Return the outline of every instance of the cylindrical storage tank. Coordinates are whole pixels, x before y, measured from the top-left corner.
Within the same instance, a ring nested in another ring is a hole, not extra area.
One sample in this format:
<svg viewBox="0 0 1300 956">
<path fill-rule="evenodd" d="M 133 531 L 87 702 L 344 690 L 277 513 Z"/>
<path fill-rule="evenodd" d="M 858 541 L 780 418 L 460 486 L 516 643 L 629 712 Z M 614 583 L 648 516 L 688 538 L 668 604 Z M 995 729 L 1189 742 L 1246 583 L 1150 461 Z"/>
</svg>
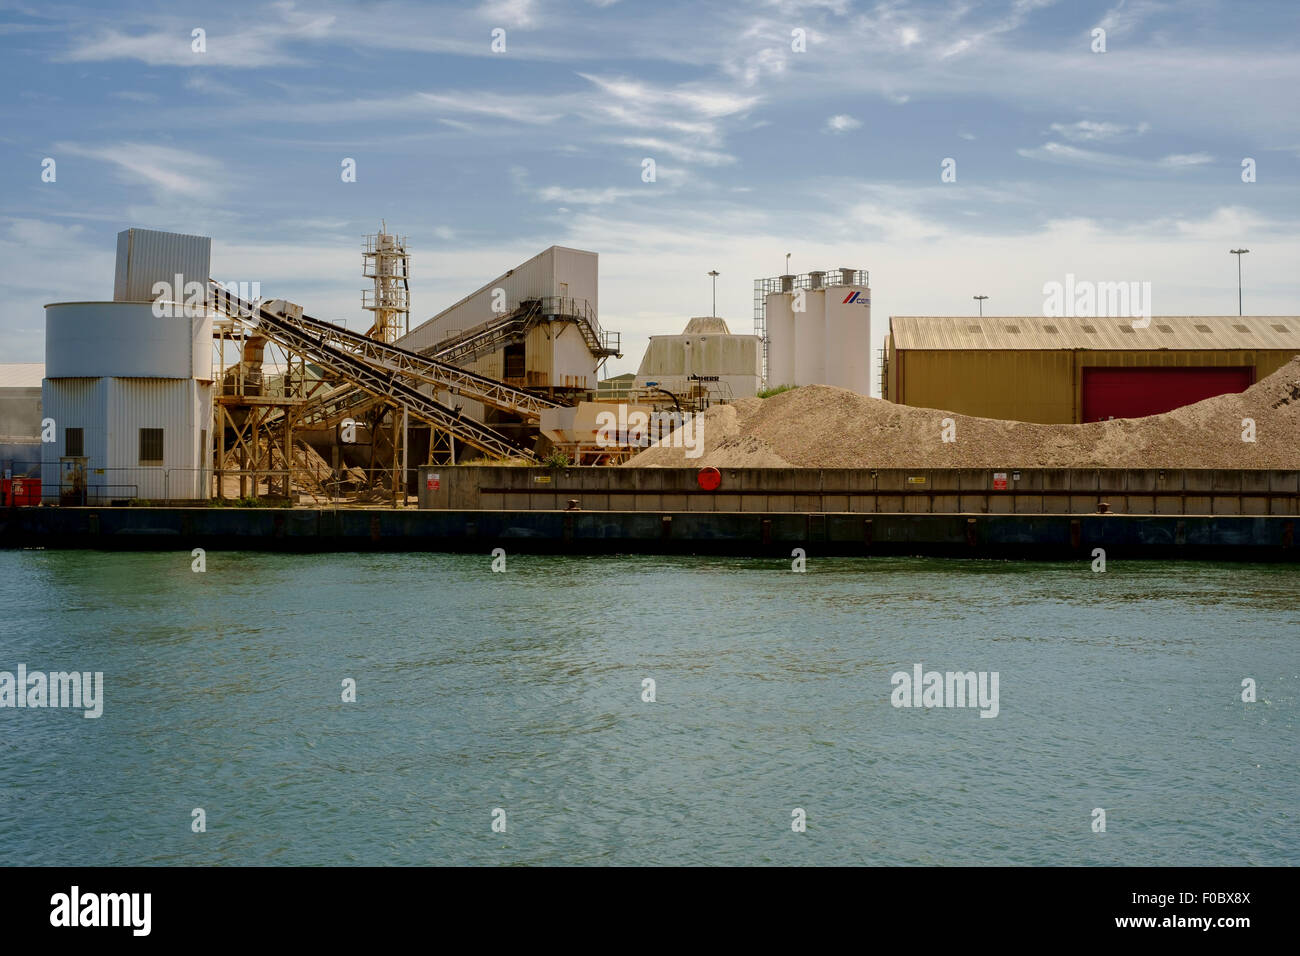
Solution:
<svg viewBox="0 0 1300 956">
<path fill-rule="evenodd" d="M 795 380 L 796 344 L 795 318 L 792 308 L 792 295 L 787 293 L 771 293 L 766 296 L 766 325 L 768 340 L 768 361 L 767 382 L 770 387 L 799 384 Z"/>
<path fill-rule="evenodd" d="M 213 348 L 210 317 L 204 309 L 161 303 L 158 309 L 166 314 L 159 318 L 153 302 L 71 302 L 46 305 L 46 378 L 190 378 L 211 381 Z"/>
<path fill-rule="evenodd" d="M 851 286 L 836 289 L 826 297 L 825 316 L 825 383 L 841 387 L 866 395 L 870 393 L 872 363 L 871 356 L 870 289 L 864 286 Z"/>
<path fill-rule="evenodd" d="M 795 354 L 795 385 L 827 384 L 825 353 L 827 339 L 825 325 L 827 292 L 823 290 L 803 290 L 805 311 L 794 313 L 794 328 L 796 341 Z"/>
</svg>

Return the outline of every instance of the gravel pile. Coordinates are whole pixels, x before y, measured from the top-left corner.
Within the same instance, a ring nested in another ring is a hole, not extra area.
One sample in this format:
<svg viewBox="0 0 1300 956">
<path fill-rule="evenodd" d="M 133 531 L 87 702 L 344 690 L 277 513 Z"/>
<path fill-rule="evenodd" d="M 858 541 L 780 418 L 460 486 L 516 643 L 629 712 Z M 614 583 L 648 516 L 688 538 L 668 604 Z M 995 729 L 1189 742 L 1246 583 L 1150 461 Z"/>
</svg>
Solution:
<svg viewBox="0 0 1300 956">
<path fill-rule="evenodd" d="M 790 467 L 851 468 L 893 467 L 946 468 L 1042 467 L 1300 469 L 1300 361 L 1299 357 L 1242 393 L 1219 396 L 1160 415 L 1077 425 L 1049 425 L 995 420 L 898 405 L 831 386 L 803 386 L 765 400 L 745 398 L 729 406 L 714 407 L 701 415 L 704 455 L 687 460 L 684 449 L 670 447 L 671 437 L 632 458 L 623 467 Z M 1255 442 L 1242 441 L 1244 418 L 1255 421 Z M 955 422 L 955 442 L 942 441 L 943 419 Z"/>
</svg>

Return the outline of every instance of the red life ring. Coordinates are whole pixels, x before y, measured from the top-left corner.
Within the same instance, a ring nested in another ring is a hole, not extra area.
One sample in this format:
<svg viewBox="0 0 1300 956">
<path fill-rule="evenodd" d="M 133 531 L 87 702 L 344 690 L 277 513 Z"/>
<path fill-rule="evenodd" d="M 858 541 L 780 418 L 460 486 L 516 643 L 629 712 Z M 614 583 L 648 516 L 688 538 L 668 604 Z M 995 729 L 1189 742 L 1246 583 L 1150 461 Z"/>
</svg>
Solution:
<svg viewBox="0 0 1300 956">
<path fill-rule="evenodd" d="M 717 468 L 707 467 L 700 470 L 697 475 L 697 483 L 702 490 L 709 491 L 715 490 L 720 486 L 721 480 L 721 475 Z"/>
</svg>

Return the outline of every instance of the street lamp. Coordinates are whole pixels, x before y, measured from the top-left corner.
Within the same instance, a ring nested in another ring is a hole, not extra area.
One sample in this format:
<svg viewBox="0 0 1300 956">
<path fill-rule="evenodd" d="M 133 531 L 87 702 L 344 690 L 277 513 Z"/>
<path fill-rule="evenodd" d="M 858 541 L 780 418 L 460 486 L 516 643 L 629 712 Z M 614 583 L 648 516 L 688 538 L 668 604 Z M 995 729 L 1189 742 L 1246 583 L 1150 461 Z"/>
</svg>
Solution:
<svg viewBox="0 0 1300 956">
<path fill-rule="evenodd" d="M 785 257 L 786 258 L 785 275 L 789 275 L 789 261 L 791 257 L 792 253 L 787 253 Z"/>
<path fill-rule="evenodd" d="M 1239 317 L 1243 314 L 1242 309 L 1242 291 L 1241 268 L 1241 256 L 1249 252 L 1250 250 L 1242 248 L 1230 250 L 1230 254 L 1236 255 L 1238 259 L 1239 311 Z"/>
<path fill-rule="evenodd" d="M 982 305 L 983 301 L 989 298 L 987 295 L 976 295 L 972 297 L 979 302 L 979 314 L 982 318 Z"/>
<path fill-rule="evenodd" d="M 713 270 L 706 274 L 711 277 L 713 281 L 713 308 L 712 313 L 713 317 L 716 317 L 716 278 L 721 274 L 717 271 Z"/>
</svg>

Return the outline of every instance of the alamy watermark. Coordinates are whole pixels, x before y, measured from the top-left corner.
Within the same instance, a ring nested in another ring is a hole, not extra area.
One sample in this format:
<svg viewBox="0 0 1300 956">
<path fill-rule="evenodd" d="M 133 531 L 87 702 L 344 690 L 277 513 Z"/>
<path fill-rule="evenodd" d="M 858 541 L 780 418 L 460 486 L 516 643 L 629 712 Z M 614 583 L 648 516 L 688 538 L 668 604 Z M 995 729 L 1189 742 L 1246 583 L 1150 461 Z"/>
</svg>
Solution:
<svg viewBox="0 0 1300 956">
<path fill-rule="evenodd" d="M 29 672 L 26 664 L 19 664 L 16 673 L 0 670 L 0 708 L 61 708 L 84 709 L 84 717 L 90 719 L 99 718 L 103 712 L 103 672 Z"/>
<path fill-rule="evenodd" d="M 891 694 L 891 705 L 896 708 L 956 708 L 961 707 L 980 708 L 980 718 L 993 718 L 999 714 L 999 672 L 952 672 L 924 671 L 922 663 L 915 663 L 911 674 L 905 671 L 894 672 L 891 679 L 894 689 Z"/>
<path fill-rule="evenodd" d="M 1152 294 L 1150 281 L 1095 282 L 1087 280 L 1076 281 L 1074 273 L 1066 273 L 1065 282 L 1049 281 L 1042 288 L 1044 298 L 1043 315 L 1048 318 L 1071 317 L 1092 318 L 1115 317 L 1132 319 L 1132 328 L 1149 328 L 1152 317 Z"/>
</svg>

